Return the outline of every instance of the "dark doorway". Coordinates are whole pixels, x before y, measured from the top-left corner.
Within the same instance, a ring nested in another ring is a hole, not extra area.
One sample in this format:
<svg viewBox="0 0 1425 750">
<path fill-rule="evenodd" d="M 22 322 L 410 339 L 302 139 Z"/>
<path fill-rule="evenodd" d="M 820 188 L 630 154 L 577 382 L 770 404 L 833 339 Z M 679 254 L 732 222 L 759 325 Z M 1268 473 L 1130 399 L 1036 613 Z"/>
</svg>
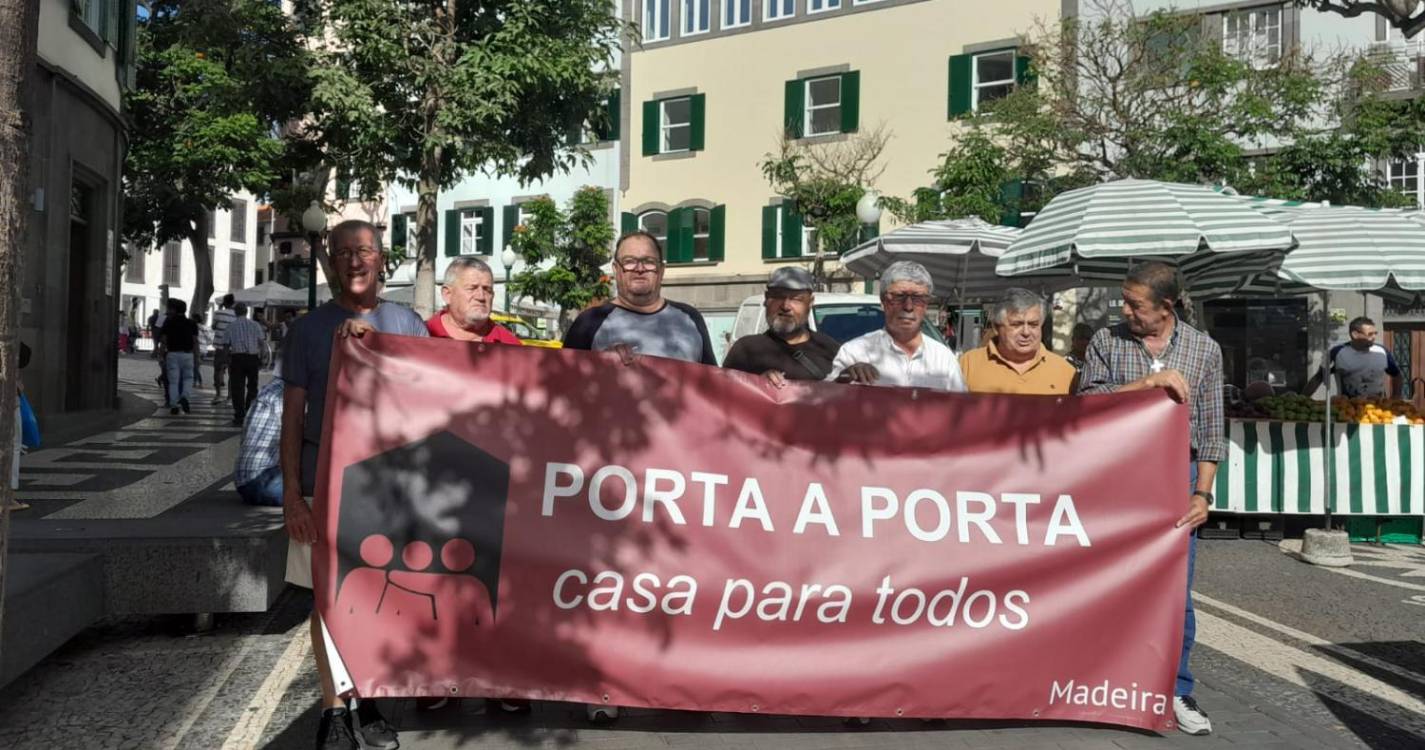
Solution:
<svg viewBox="0 0 1425 750">
<path fill-rule="evenodd" d="M 67 325 L 65 331 L 66 358 L 65 367 L 65 411 L 85 409 L 85 386 L 92 353 L 88 350 L 91 345 L 93 320 L 89 312 L 94 293 L 91 284 L 92 233 L 98 224 L 94 220 L 94 189 L 75 181 L 71 188 L 69 211 L 69 237 L 67 303 Z"/>
</svg>

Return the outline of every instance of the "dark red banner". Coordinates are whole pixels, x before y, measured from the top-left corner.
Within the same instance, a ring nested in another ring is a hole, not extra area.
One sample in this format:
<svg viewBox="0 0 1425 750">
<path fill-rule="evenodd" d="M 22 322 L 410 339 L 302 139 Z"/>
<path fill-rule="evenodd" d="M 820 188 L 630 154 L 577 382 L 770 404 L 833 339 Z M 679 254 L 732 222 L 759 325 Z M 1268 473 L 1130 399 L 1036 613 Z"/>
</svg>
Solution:
<svg viewBox="0 0 1425 750">
<path fill-rule="evenodd" d="M 1172 527 L 1187 505 L 1187 412 L 1156 391 L 1085 398 L 978 396 L 816 383 L 776 390 L 756 377 L 647 356 L 626 367 L 611 355 L 372 335 L 339 343 L 334 359 L 316 510 L 330 540 L 315 556 L 318 603 L 352 686 L 366 696 L 508 696 L 635 706 L 785 714 L 1079 720 L 1168 729 L 1184 607 L 1187 531 Z"/>
</svg>

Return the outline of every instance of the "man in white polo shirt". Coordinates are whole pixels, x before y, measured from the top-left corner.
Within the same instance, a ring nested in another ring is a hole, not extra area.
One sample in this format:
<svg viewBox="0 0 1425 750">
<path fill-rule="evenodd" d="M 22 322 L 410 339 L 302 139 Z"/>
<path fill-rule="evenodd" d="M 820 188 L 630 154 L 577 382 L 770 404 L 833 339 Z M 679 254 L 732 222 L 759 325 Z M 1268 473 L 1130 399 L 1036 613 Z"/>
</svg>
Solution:
<svg viewBox="0 0 1425 750">
<path fill-rule="evenodd" d="M 881 275 L 881 300 L 885 316 L 885 328 L 866 334 L 843 344 L 832 365 L 832 372 L 827 379 L 838 382 L 935 389 L 945 391 L 965 392 L 966 388 L 956 355 L 949 347 L 922 334 L 922 326 L 933 292 L 933 282 L 928 272 L 921 264 L 911 261 L 897 261 L 886 268 Z"/>
<path fill-rule="evenodd" d="M 1402 389 L 1401 372 L 1394 358 L 1386 348 L 1376 343 L 1377 329 L 1371 318 L 1362 316 L 1352 320 L 1349 325 L 1350 342 L 1333 347 L 1330 353 L 1330 367 L 1336 376 L 1340 393 L 1348 397 L 1377 398 L 1399 398 Z M 1323 376 L 1319 371 L 1309 382 L 1304 392 L 1310 396 L 1321 384 Z"/>
</svg>

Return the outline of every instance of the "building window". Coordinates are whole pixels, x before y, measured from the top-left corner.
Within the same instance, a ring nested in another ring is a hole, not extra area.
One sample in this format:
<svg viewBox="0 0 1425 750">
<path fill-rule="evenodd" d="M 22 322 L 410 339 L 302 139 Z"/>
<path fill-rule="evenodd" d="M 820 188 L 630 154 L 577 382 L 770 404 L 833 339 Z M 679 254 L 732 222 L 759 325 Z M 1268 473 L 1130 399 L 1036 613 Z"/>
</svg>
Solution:
<svg viewBox="0 0 1425 750">
<path fill-rule="evenodd" d="M 795 11 L 795 0 L 765 0 L 765 19 L 769 21 L 781 20 L 792 17 Z"/>
<path fill-rule="evenodd" d="M 234 250 L 230 252 L 229 267 L 229 274 L 228 287 L 229 291 L 236 291 L 246 288 L 246 265 L 245 261 L 246 253 L 241 250 Z"/>
<path fill-rule="evenodd" d="M 638 229 L 654 236 L 658 240 L 660 245 L 666 249 L 668 237 L 668 214 L 662 211 L 653 210 L 642 213 L 638 218 Z"/>
<path fill-rule="evenodd" d="M 660 153 L 670 153 L 690 150 L 692 126 L 691 98 L 684 98 L 664 100 L 660 102 L 660 126 L 661 130 Z"/>
<path fill-rule="evenodd" d="M 723 10 L 722 29 L 728 29 L 748 25 L 751 20 L 751 0 L 724 0 L 722 6 Z"/>
<path fill-rule="evenodd" d="M 805 112 L 806 136 L 833 134 L 841 132 L 842 91 L 840 75 L 830 77 L 809 79 L 805 82 L 806 90 L 806 108 Z"/>
<path fill-rule="evenodd" d="M 483 245 L 483 238 L 488 229 L 485 225 L 480 212 L 466 212 L 461 215 L 460 222 L 460 255 L 476 254 Z"/>
<path fill-rule="evenodd" d="M 668 39 L 670 35 L 669 30 L 670 0 L 642 0 L 643 4 L 642 23 L 642 35 L 643 41 L 659 41 Z"/>
<path fill-rule="evenodd" d="M 841 0 L 808 0 L 808 13 L 817 13 L 829 10 L 837 9 L 841 7 Z"/>
<path fill-rule="evenodd" d="M 177 286 L 181 284 L 182 251 L 182 245 L 177 241 L 169 241 L 163 247 L 163 284 Z"/>
<path fill-rule="evenodd" d="M 130 245 L 127 248 L 127 259 L 125 271 L 125 281 L 129 283 L 142 284 L 145 280 L 145 265 L 147 253 Z"/>
<path fill-rule="evenodd" d="M 1223 51 L 1235 58 L 1259 68 L 1273 67 L 1280 62 L 1282 50 L 1282 10 L 1279 5 L 1226 14 L 1223 20 Z"/>
<path fill-rule="evenodd" d="M 693 240 L 692 251 L 692 260 L 700 261 L 709 260 L 711 225 L 711 213 L 710 209 L 694 207 L 691 211 L 693 228 L 692 233 Z"/>
<path fill-rule="evenodd" d="M 1412 196 L 1416 195 L 1420 171 L 1419 161 L 1415 158 L 1407 157 L 1399 159 L 1391 159 L 1387 166 L 1387 176 L 1390 187 L 1398 191 Z"/>
<path fill-rule="evenodd" d="M 708 32 L 710 28 L 710 0 L 683 0 L 681 8 L 682 27 L 681 33 L 684 37 Z"/>
<path fill-rule="evenodd" d="M 977 55 L 973 57 L 973 107 L 976 112 L 983 105 L 1006 96 L 1013 91 L 1016 83 L 1015 63 L 1016 51 L 1011 49 Z"/>
<path fill-rule="evenodd" d="M 231 205 L 230 222 L 230 242 L 246 244 L 246 231 L 247 205 L 245 200 L 234 200 Z"/>
</svg>

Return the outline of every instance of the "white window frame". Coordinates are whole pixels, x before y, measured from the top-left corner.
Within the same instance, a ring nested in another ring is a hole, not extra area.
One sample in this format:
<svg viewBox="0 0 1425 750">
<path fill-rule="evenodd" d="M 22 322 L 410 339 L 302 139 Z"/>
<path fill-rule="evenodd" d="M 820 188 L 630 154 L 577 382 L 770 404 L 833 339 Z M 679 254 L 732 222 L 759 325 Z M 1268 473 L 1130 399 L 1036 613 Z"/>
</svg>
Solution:
<svg viewBox="0 0 1425 750">
<path fill-rule="evenodd" d="M 796 8 L 795 0 L 764 0 L 764 20 L 769 22 L 786 20 L 794 17 Z M 790 8 L 784 12 L 778 9 L 785 8 L 790 4 Z"/>
<path fill-rule="evenodd" d="M 662 41 L 671 38 L 671 25 L 668 17 L 670 13 L 672 0 L 642 0 L 642 12 L 639 17 L 642 25 L 643 41 L 648 42 Z M 665 24 L 669 26 L 668 32 L 659 35 L 659 27 Z"/>
<path fill-rule="evenodd" d="M 478 210 L 462 210 L 460 217 L 460 255 L 478 255 L 482 231 L 488 231 L 484 224 L 482 212 Z"/>
<path fill-rule="evenodd" d="M 124 283 L 145 284 L 147 253 L 143 252 L 131 245 L 125 245 L 128 257 L 125 266 Z"/>
<path fill-rule="evenodd" d="M 228 270 L 229 290 L 239 290 L 247 287 L 246 276 L 248 271 L 246 262 L 247 254 L 245 248 L 234 248 L 229 251 L 229 265 Z M 240 264 L 235 279 L 233 274 L 235 261 Z"/>
<path fill-rule="evenodd" d="M 637 215 L 637 225 L 639 230 L 649 233 L 659 240 L 660 245 L 666 249 L 668 236 L 668 216 L 669 212 L 657 209 L 650 209 Z M 664 222 L 663 234 L 661 236 L 656 233 L 649 230 L 645 224 L 645 218 L 653 214 L 662 215 Z"/>
<path fill-rule="evenodd" d="M 1258 69 L 1274 67 L 1280 63 L 1284 47 L 1283 33 L 1284 29 L 1283 8 L 1280 4 L 1248 9 L 1225 14 L 1223 19 L 1222 48 L 1225 53 Z"/>
<path fill-rule="evenodd" d="M 659 100 L 659 154 L 680 153 L 691 151 L 691 136 L 692 118 L 691 97 L 676 97 L 667 99 Z M 670 123 L 668 115 L 668 104 L 685 100 L 688 104 L 688 120 L 684 123 L 678 124 Z M 674 128 L 686 128 L 688 132 L 688 148 L 673 149 L 669 147 L 670 133 Z"/>
<path fill-rule="evenodd" d="M 816 133 L 813 128 L 813 112 L 834 107 L 840 112 L 843 102 L 842 80 L 840 75 L 831 75 L 804 79 L 804 105 L 803 120 L 805 137 L 832 135 L 841 133 L 841 121 L 839 116 L 835 129 Z M 835 104 L 814 105 L 812 99 L 812 83 L 832 79 L 836 80 L 838 95 Z"/>
<path fill-rule="evenodd" d="M 711 209 L 696 206 L 692 208 L 693 217 L 692 221 L 693 231 L 693 261 L 705 261 L 710 259 L 711 243 Z M 707 218 L 707 232 L 698 232 L 698 212 L 704 213 Z M 698 253 L 699 240 L 702 241 L 703 252 L 700 257 Z"/>
<path fill-rule="evenodd" d="M 93 32 L 103 38 L 104 34 L 104 7 L 109 0 L 78 0 L 76 16 Z"/>
<path fill-rule="evenodd" d="M 405 258 L 415 258 L 419 256 L 418 237 L 418 226 L 416 220 L 417 213 L 413 212 L 406 212 L 407 220 L 405 250 Z"/>
<path fill-rule="evenodd" d="M 708 17 L 703 16 L 701 5 L 705 0 L 682 0 L 681 11 L 681 29 L 680 36 L 689 37 L 708 33 L 711 29 L 711 21 L 712 5 L 711 0 L 706 0 L 708 4 Z"/>
<path fill-rule="evenodd" d="M 805 0 L 808 15 L 824 13 L 830 11 L 839 10 L 842 4 L 840 0 Z"/>
<path fill-rule="evenodd" d="M 1015 59 L 1017 55 L 1017 49 L 1001 49 L 977 54 L 972 57 L 971 98 L 971 111 L 979 111 L 981 89 L 1009 85 L 1012 91 L 1017 85 L 1017 78 L 1015 74 Z M 989 57 L 1006 55 L 1010 56 L 1010 77 L 1006 79 L 999 79 L 991 81 L 980 81 L 980 59 Z"/>
<path fill-rule="evenodd" d="M 750 24 L 753 11 L 753 5 L 752 0 L 722 0 L 723 15 L 721 29 L 728 29 L 744 27 Z M 746 14 L 742 12 L 741 5 L 742 1 L 747 3 Z"/>
<path fill-rule="evenodd" d="M 171 240 L 164 244 L 162 251 L 162 268 L 160 278 L 162 284 L 172 287 L 182 285 L 182 261 L 183 249 L 182 244 L 176 241 Z"/>
</svg>

